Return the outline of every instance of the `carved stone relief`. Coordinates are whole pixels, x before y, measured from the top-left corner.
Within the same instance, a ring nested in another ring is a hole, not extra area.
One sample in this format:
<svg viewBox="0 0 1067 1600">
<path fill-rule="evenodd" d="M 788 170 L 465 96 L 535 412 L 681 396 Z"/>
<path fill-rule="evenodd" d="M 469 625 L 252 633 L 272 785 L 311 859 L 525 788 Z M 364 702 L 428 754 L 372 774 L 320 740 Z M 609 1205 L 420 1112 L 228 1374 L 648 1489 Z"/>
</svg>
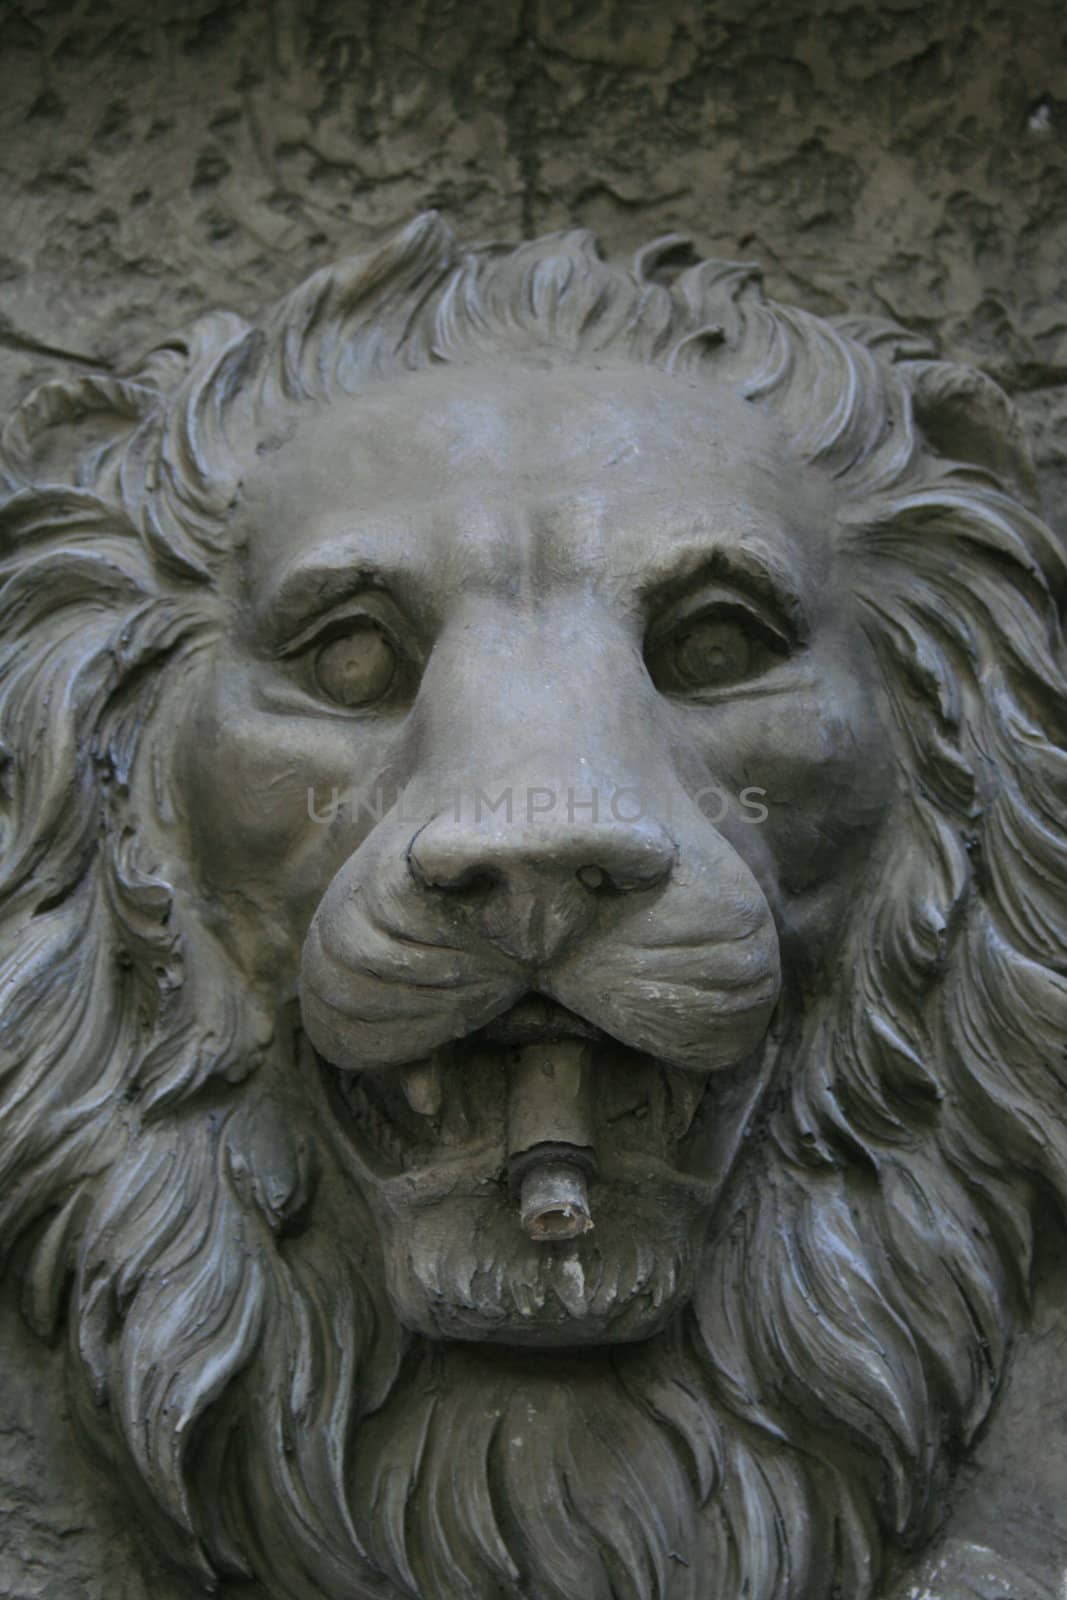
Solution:
<svg viewBox="0 0 1067 1600">
<path fill-rule="evenodd" d="M 77 1425 L 160 1545 L 195 1581 L 285 1600 L 809 1600 L 1050 1594 L 1018 1549 L 952 1537 L 930 1557 L 952 1471 L 987 1420 L 1026 1320 L 1036 1222 L 1067 1194 L 1065 1028 L 1063 551 L 1041 519 L 1021 430 L 1002 391 L 886 321 L 818 317 L 766 299 L 755 266 L 697 258 L 676 235 L 609 263 L 586 232 L 466 249 L 429 213 L 378 246 L 312 276 L 255 326 L 228 312 L 206 316 L 118 376 L 81 376 L 38 389 L 3 433 L 1 733 L 4 742 L 0 1218 L 24 1317 L 40 1339 L 60 1344 Z"/>
</svg>

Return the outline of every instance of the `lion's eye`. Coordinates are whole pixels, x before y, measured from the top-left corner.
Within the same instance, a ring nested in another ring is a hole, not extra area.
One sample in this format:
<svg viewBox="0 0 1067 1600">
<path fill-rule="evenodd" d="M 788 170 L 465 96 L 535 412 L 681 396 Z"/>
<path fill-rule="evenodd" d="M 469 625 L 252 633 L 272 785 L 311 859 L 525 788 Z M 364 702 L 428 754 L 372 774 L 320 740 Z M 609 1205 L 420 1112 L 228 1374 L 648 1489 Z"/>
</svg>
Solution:
<svg viewBox="0 0 1067 1600">
<path fill-rule="evenodd" d="M 695 626 L 680 633 L 673 643 L 673 667 L 678 679 L 688 687 L 697 688 L 730 683 L 744 676 L 748 671 L 752 654 L 750 642 L 741 626 L 733 622 L 709 619 L 698 622 Z"/>
<path fill-rule="evenodd" d="M 314 675 L 317 686 L 324 695 L 342 705 L 351 708 L 372 704 L 382 698 L 391 686 L 396 671 L 397 657 L 391 644 L 373 623 L 363 622 L 321 646 L 314 657 Z"/>
<path fill-rule="evenodd" d="M 762 673 L 789 651 L 786 638 L 746 608 L 733 604 L 716 606 L 687 618 L 653 638 L 647 657 L 648 670 L 660 692 L 682 695 L 706 692 L 739 684 Z"/>
</svg>

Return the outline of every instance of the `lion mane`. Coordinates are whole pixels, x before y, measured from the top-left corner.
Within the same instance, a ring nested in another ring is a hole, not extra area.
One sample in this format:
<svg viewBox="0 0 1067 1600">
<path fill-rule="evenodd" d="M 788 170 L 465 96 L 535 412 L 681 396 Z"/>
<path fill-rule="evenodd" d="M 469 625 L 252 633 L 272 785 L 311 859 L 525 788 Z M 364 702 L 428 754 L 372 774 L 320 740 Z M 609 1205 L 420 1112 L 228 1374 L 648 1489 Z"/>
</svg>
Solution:
<svg viewBox="0 0 1067 1600">
<path fill-rule="evenodd" d="M 1063 554 L 1040 518 L 1018 424 L 1005 396 L 980 373 L 940 361 L 914 336 L 876 319 L 821 319 L 766 299 L 754 266 L 695 258 L 682 237 L 655 240 L 626 268 L 603 260 L 588 232 L 464 250 L 432 213 L 370 250 L 317 273 L 256 324 L 219 312 L 153 351 L 129 374 L 48 383 L 30 396 L 5 428 L 0 519 L 0 746 L 3 838 L 0 991 L 0 1233 L 28 1322 L 45 1339 L 67 1338 L 69 1382 L 88 1442 L 108 1455 L 171 1549 L 207 1583 L 254 1576 L 271 1595 L 486 1600 L 802 1600 L 871 1595 L 887 1551 L 928 1537 L 948 1469 L 988 1414 L 1025 1308 L 1037 1218 L 1067 1198 L 1067 1081 L 1061 1047 L 1067 1010 L 1065 674 L 1056 612 L 1067 591 Z M 693 1304 L 657 1339 L 567 1358 L 432 1345 L 403 1333 L 389 1309 L 370 1215 L 332 1157 L 316 1087 L 294 1069 L 299 1016 L 256 992 L 227 952 L 189 861 L 175 858 L 168 699 L 188 692 L 225 619 L 219 595 L 243 465 L 284 439 L 287 419 L 382 378 L 444 362 L 635 362 L 725 384 L 775 417 L 798 469 L 833 476 L 849 508 L 832 537 L 880 661 L 901 786 L 890 845 L 842 933 L 837 967 L 806 978 L 772 1087 L 708 1239 Z"/>
</svg>

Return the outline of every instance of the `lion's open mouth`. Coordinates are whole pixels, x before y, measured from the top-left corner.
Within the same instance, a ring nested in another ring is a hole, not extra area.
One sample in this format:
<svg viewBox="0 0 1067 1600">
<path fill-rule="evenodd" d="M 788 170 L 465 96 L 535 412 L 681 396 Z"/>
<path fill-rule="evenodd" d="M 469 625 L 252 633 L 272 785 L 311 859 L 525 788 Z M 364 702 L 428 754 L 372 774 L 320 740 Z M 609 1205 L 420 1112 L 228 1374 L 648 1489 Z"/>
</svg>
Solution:
<svg viewBox="0 0 1067 1600">
<path fill-rule="evenodd" d="M 502 1182 L 509 1139 L 509 1093 L 518 1061 L 536 1045 L 550 1061 L 554 1051 L 579 1050 L 588 1072 L 589 1135 L 600 1161 L 609 1163 L 613 1154 L 645 1153 L 673 1162 L 682 1156 L 687 1140 L 696 1132 L 710 1080 L 666 1065 L 625 1045 L 577 1015 L 539 996 L 528 996 L 488 1025 L 436 1053 L 432 1059 L 397 1069 L 355 1073 L 339 1070 L 320 1057 L 342 1125 L 364 1162 L 382 1177 L 499 1146 Z M 552 1107 L 546 1100 L 546 1142 L 553 1142 Z"/>
</svg>

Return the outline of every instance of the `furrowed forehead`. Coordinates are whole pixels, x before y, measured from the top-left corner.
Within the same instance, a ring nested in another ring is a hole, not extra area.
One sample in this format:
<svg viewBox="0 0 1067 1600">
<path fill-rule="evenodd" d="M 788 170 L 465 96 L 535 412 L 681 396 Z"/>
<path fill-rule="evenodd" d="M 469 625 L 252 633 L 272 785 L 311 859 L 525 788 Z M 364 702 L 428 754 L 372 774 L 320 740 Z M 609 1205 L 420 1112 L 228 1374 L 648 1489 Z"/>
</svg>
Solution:
<svg viewBox="0 0 1067 1600">
<path fill-rule="evenodd" d="M 547 583 L 590 582 L 637 595 L 715 556 L 721 571 L 729 560 L 794 606 L 806 580 L 790 568 L 819 567 L 825 560 L 832 509 L 824 485 L 792 459 L 771 421 L 724 390 L 632 367 L 604 370 L 447 369 L 374 385 L 365 394 L 308 413 L 278 449 L 261 456 L 247 477 L 241 514 L 256 605 L 290 616 L 348 585 L 410 583 L 441 599 L 463 589 L 514 585 L 518 567 Z"/>
</svg>

